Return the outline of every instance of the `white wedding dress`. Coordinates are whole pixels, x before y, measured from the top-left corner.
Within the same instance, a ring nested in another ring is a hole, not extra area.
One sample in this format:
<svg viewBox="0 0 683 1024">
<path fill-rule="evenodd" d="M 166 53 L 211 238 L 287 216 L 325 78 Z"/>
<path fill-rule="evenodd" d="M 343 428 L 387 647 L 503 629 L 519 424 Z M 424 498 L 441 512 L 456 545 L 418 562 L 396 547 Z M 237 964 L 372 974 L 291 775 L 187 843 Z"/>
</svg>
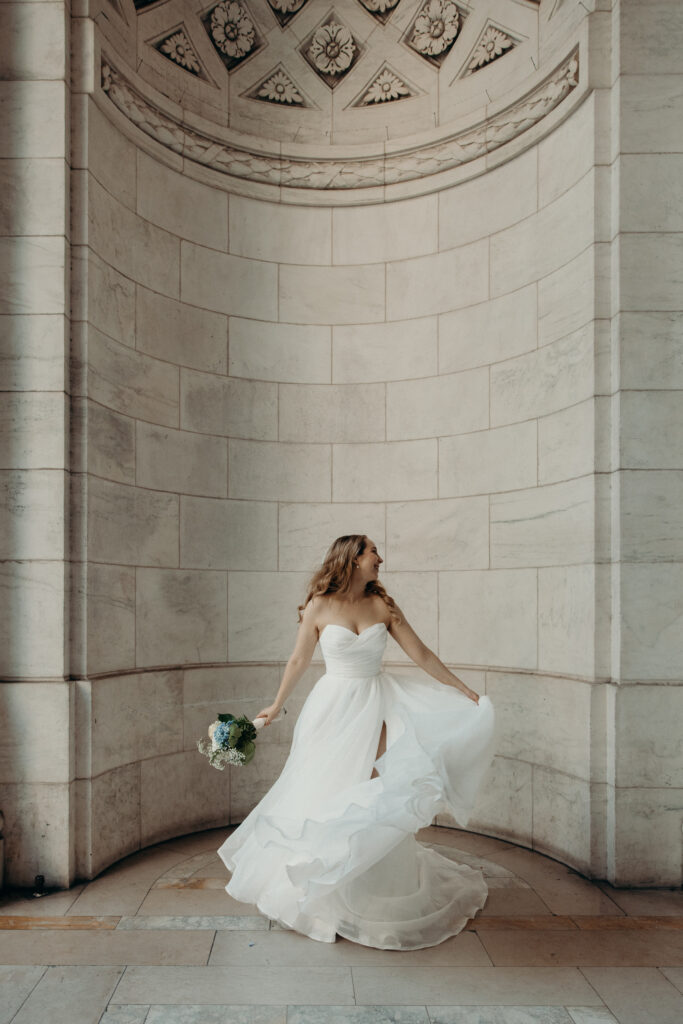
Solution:
<svg viewBox="0 0 683 1024">
<path fill-rule="evenodd" d="M 233 876 L 225 888 L 235 899 L 254 904 L 267 917 L 320 941 L 335 941 L 336 934 L 369 946 L 385 949 L 414 949 L 434 945 L 459 932 L 485 903 L 488 890 L 481 871 L 445 858 L 416 841 L 415 831 L 430 824 L 437 813 L 448 812 L 463 826 L 467 823 L 478 788 L 493 758 L 494 707 L 485 694 L 476 704 L 456 689 L 431 679 L 397 677 L 381 670 L 387 635 L 386 625 L 380 621 L 357 634 L 340 624 L 325 625 L 319 640 L 326 668 L 305 702 L 295 727 L 290 755 L 277 782 L 217 851 Z M 387 751 L 375 762 L 382 722 L 387 726 Z M 374 765 L 380 775 L 370 779 Z"/>
</svg>

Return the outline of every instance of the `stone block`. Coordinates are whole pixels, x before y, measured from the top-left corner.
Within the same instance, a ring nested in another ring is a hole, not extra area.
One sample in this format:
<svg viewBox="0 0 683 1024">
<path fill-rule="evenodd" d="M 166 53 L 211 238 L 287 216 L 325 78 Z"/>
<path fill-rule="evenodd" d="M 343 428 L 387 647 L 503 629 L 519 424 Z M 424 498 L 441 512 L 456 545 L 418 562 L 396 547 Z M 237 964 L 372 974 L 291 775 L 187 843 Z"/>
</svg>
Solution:
<svg viewBox="0 0 683 1024">
<path fill-rule="evenodd" d="M 186 241 L 181 243 L 181 299 L 191 305 L 221 313 L 272 320 L 278 320 L 278 267 L 274 264 L 230 255 Z"/>
<path fill-rule="evenodd" d="M 63 677 L 65 670 L 65 576 L 64 563 L 60 561 L 39 561 L 23 562 L 0 562 L 0 675 L 6 679 L 26 677 Z"/>
<path fill-rule="evenodd" d="M 570 335 L 582 328 L 597 316 L 610 316 L 610 309 L 601 297 L 609 294 L 609 277 L 610 269 L 608 247 L 594 244 L 554 272 L 542 278 L 538 284 L 538 331 L 539 345 L 544 346 Z"/>
<path fill-rule="evenodd" d="M 617 328 L 620 340 L 620 381 L 623 389 L 683 389 L 683 346 L 679 343 L 683 332 L 683 312 L 651 312 L 643 313 L 633 312 L 620 314 L 617 319 Z"/>
<path fill-rule="evenodd" d="M 126 485 L 93 477 L 88 482 L 88 556 L 94 561 L 127 565 L 178 566 L 178 496 Z"/>
<path fill-rule="evenodd" d="M 136 615 L 136 640 L 137 662 L 139 666 L 157 666 L 227 660 L 227 580 L 225 572 L 166 570 L 145 568 L 137 570 Z"/>
<path fill-rule="evenodd" d="M 227 373 L 227 317 L 191 306 L 145 288 L 138 285 L 136 311 L 136 346 L 138 350 L 156 358 L 210 373 L 223 374 Z"/>
<path fill-rule="evenodd" d="M 248 767 L 255 770 L 242 772 L 241 774 L 233 773 L 231 780 L 230 819 L 231 823 L 241 822 L 263 797 L 280 775 L 288 755 L 290 747 L 287 743 L 270 743 L 261 746 L 258 755 Z"/>
<path fill-rule="evenodd" d="M 179 371 L 177 367 L 134 351 L 112 340 L 91 327 L 89 331 L 87 376 L 89 397 L 100 403 L 126 415 L 168 426 L 178 426 Z"/>
<path fill-rule="evenodd" d="M 123 764 L 88 781 L 90 832 L 92 844 L 88 877 L 94 877 L 105 868 L 139 849 L 141 845 L 140 822 L 140 785 L 141 767 L 139 763 Z"/>
<path fill-rule="evenodd" d="M 622 616 L 620 645 L 621 678 L 625 680 L 679 680 L 683 661 L 683 564 L 622 564 L 620 572 L 621 609 Z"/>
<path fill-rule="evenodd" d="M 385 550 L 385 507 L 383 503 L 284 503 L 279 504 L 278 529 L 279 570 L 288 571 L 309 570 L 312 574 L 319 565 L 332 542 L 340 536 L 356 533 L 364 534 L 374 540 L 383 558 L 388 559 Z"/>
<path fill-rule="evenodd" d="M 664 392 L 660 390 L 646 391 L 623 392 L 620 401 L 620 462 L 622 467 L 628 469 L 683 469 L 683 405 L 679 391 Z"/>
<path fill-rule="evenodd" d="M 618 163 L 619 226 L 622 232 L 683 232 L 683 154 L 657 154 L 622 154 Z"/>
<path fill-rule="evenodd" d="M 66 358 L 68 330 L 68 321 L 60 314 L 47 315 L 37 314 L 33 315 L 6 315 L 2 317 L 3 342 L 0 351 L 0 378 L 6 391 L 66 391 Z"/>
<path fill-rule="evenodd" d="M 228 602 L 228 648 L 231 661 L 252 661 L 263 662 L 286 661 L 292 653 L 298 628 L 297 606 L 303 602 L 308 575 L 302 572 L 230 572 L 229 577 Z"/>
<path fill-rule="evenodd" d="M 440 658 L 454 664 L 526 668 L 537 668 L 537 574 L 535 569 L 439 572 L 439 616 Z"/>
<path fill-rule="evenodd" d="M 65 516 L 65 473 L 61 470 L 4 470 L 0 471 L 0 560 L 59 559 L 64 558 L 66 521 Z"/>
<path fill-rule="evenodd" d="M 64 469 L 66 462 L 65 458 L 67 412 L 64 393 L 30 391 L 7 393 L 0 405 L 0 467 L 7 469 Z"/>
<path fill-rule="evenodd" d="M 136 480 L 139 486 L 168 491 L 223 497 L 227 495 L 227 443 L 224 438 L 207 436 L 187 431 L 161 427 L 139 421 L 136 425 Z"/>
<path fill-rule="evenodd" d="M 73 783 L 28 783 L 0 784 L 0 803 L 4 818 L 4 868 L 6 885 L 33 887 L 36 874 L 43 874 L 47 888 L 68 888 L 71 882 L 69 847 L 69 834 Z"/>
<path fill-rule="evenodd" d="M 499 362 L 535 349 L 537 345 L 537 308 L 536 285 L 532 284 L 506 295 L 444 314 L 439 317 L 439 372 L 443 374 Z"/>
<path fill-rule="evenodd" d="M 335 383 L 383 382 L 388 379 L 396 380 L 435 375 L 438 371 L 437 317 L 428 317 L 402 322 L 340 326 L 333 327 L 332 378 Z"/>
<path fill-rule="evenodd" d="M 594 389 L 594 338 L 592 326 L 586 328 L 533 352 L 499 363 L 491 368 L 491 425 L 496 426 L 546 415 L 592 397 Z"/>
<path fill-rule="evenodd" d="M 88 97 L 82 120 L 76 117 L 73 121 L 73 167 L 89 170 L 107 191 L 131 210 L 135 210 L 137 189 L 136 147 L 106 116 L 95 103 L 92 97 Z"/>
<path fill-rule="evenodd" d="M 325 501 L 331 499 L 331 446 L 325 444 L 245 441 L 236 439 L 229 441 L 229 494 L 231 498 L 282 501 Z"/>
<path fill-rule="evenodd" d="M 595 229 L 594 173 L 588 173 L 579 182 L 537 213 L 491 237 L 491 294 L 495 296 L 507 293 L 548 275 L 575 257 L 594 241 Z"/>
<path fill-rule="evenodd" d="M 375 323 L 385 320 L 385 269 L 383 265 L 373 265 L 346 267 L 313 267 L 282 265 L 279 272 L 279 319 L 290 323 L 313 324 L 340 324 Z M 261 309 L 260 316 L 264 316 L 265 310 Z"/>
<path fill-rule="evenodd" d="M 619 256 L 620 260 L 618 310 L 649 311 L 680 311 L 681 301 L 681 283 L 683 272 L 683 233 L 641 232 L 634 234 L 622 234 L 619 240 Z"/>
<path fill-rule="evenodd" d="M 253 570 L 275 570 L 278 566 L 278 535 L 277 531 L 278 511 L 277 502 L 267 502 L 224 500 L 214 498 L 182 497 L 180 521 L 180 560 L 182 568 Z"/>
<path fill-rule="evenodd" d="M 596 600 L 596 568 L 591 565 L 562 566 L 539 569 L 539 669 L 546 671 L 590 677 L 596 673 L 596 646 L 601 632 L 600 625 L 608 629 L 609 622 L 598 619 L 599 611 Z M 573 768 L 574 774 L 581 774 L 578 768 Z"/>
<path fill-rule="evenodd" d="M 3 3 L 0 7 L 0 37 L 4 40 L 0 56 L 0 78 L 7 80 L 63 79 L 65 75 L 66 35 L 66 21 L 64 5 L 57 3 L 48 4 L 43 8 L 24 3 Z"/>
<path fill-rule="evenodd" d="M 211 188 L 175 171 L 138 149 L 137 154 L 137 212 L 148 221 L 184 239 L 221 251 L 227 251 L 228 224 L 227 209 L 229 196 L 223 191 Z"/>
<path fill-rule="evenodd" d="M 405 618 L 422 641 L 432 650 L 445 660 L 443 653 L 439 646 L 437 574 L 431 571 L 421 572 L 385 572 L 380 569 L 380 580 L 403 613 Z M 420 673 L 411 659 L 403 650 L 395 639 L 389 634 L 384 661 L 390 665 L 394 663 L 405 663 L 408 667 L 407 671 L 413 676 Z"/>
<path fill-rule="evenodd" d="M 430 501 L 391 503 L 387 506 L 387 561 L 392 571 L 408 571 L 472 569 L 488 568 L 489 561 L 488 538 L 488 496 L 455 499 L 441 498 Z"/>
<path fill-rule="evenodd" d="M 63 159 L 67 156 L 66 139 L 66 118 L 67 102 L 65 84 L 63 80 L 45 81 L 0 81 L 0 114 L 4 125 L 3 154 L 5 158 L 15 158 L 50 157 Z"/>
<path fill-rule="evenodd" d="M 120 566 L 90 563 L 87 567 L 87 672 L 92 674 L 131 668 L 135 664 L 135 569 Z"/>
<path fill-rule="evenodd" d="M 619 24 L 619 67 L 622 74 L 680 74 L 680 54 L 683 47 L 683 12 L 678 4 L 669 0 L 653 0 L 644 7 L 633 0 L 622 0 Z"/>
<path fill-rule="evenodd" d="M 343 443 L 366 441 L 383 441 L 385 437 L 385 388 L 382 383 L 370 384 L 317 385 L 305 384 L 281 384 L 278 389 L 279 419 L 278 439 L 287 442 L 303 442 L 313 438 L 318 442 Z"/>
<path fill-rule="evenodd" d="M 67 216 L 68 206 L 68 197 L 66 185 L 66 163 L 59 159 L 0 159 L 0 194 L 4 195 L 0 213 L 0 236 L 68 235 L 69 231 Z M 0 5 L 1 14 L 5 5 Z"/>
<path fill-rule="evenodd" d="M 611 881 L 617 886 L 638 887 L 681 887 L 681 818 L 683 814 L 683 790 L 668 787 L 648 788 L 616 788 L 614 792 L 615 816 L 614 834 L 615 852 L 614 877 Z M 653 856 L 653 842 L 656 836 L 656 856 Z"/>
<path fill-rule="evenodd" d="M 128 416 L 124 416 L 96 402 L 80 399 L 75 410 L 72 406 L 72 417 L 80 420 L 80 441 L 85 444 L 85 451 L 88 472 L 114 481 L 131 484 L 135 483 L 136 450 L 135 431 L 135 420 Z"/>
<path fill-rule="evenodd" d="M 135 347 L 136 319 L 135 284 L 86 246 L 72 246 L 72 314 L 75 320 L 86 320 L 103 333 L 129 347 Z"/>
<path fill-rule="evenodd" d="M 534 817 L 533 822 L 533 848 L 581 871 L 589 871 L 591 864 L 591 822 L 590 783 L 557 770 L 540 767 L 535 765 L 533 770 Z"/>
<path fill-rule="evenodd" d="M 389 441 L 457 434 L 484 429 L 489 425 L 488 404 L 489 380 L 488 369 L 481 368 L 412 381 L 395 381 L 387 383 L 387 437 Z"/>
<path fill-rule="evenodd" d="M 65 314 L 67 306 L 67 272 L 64 236 L 59 235 L 42 237 L 38 236 L 8 237 L 0 238 L 0 274 L 3 280 L 3 293 L 0 299 L 0 315 L 23 314 Z"/>
<path fill-rule="evenodd" d="M 621 75 L 618 82 L 617 105 L 616 116 L 619 122 L 620 149 L 622 153 L 683 153 L 683 95 L 678 88 L 678 74 L 673 77 L 658 72 L 653 74 Z"/>
<path fill-rule="evenodd" d="M 541 484 L 552 483 L 589 474 L 596 469 L 596 401 L 591 399 L 538 419 L 538 477 Z"/>
<path fill-rule="evenodd" d="M 439 246 L 441 250 L 452 249 L 475 240 L 485 238 L 523 220 L 537 211 L 537 155 L 534 148 L 486 173 L 450 188 L 444 189 L 438 194 L 439 210 Z"/>
<path fill-rule="evenodd" d="M 620 505 L 621 509 L 620 540 L 621 557 L 623 561 L 651 563 L 683 562 L 683 523 L 680 513 L 683 502 L 683 472 L 650 470 L 625 472 L 620 473 Z"/>
<path fill-rule="evenodd" d="M 146 846 L 180 834 L 223 826 L 229 821 L 229 797 L 230 779 L 228 771 L 220 772 L 210 766 L 207 760 L 197 749 L 144 760 L 141 764 L 141 791 L 140 804 L 142 845 Z M 173 793 L 173 800 L 168 800 L 168 793 Z"/>
<path fill-rule="evenodd" d="M 330 381 L 331 348 L 330 327 L 277 323 L 229 317 L 229 372 L 232 376 L 261 380 L 300 383 L 325 383 Z"/>
<path fill-rule="evenodd" d="M 0 720 L 4 723 L 0 754 L 0 783 L 68 783 L 71 775 L 69 736 L 73 717 L 71 707 L 71 685 L 65 682 L 4 682 L 0 688 Z M 5 810 L 6 828 L 12 827 Z"/>
<path fill-rule="evenodd" d="M 483 301 L 489 297 L 489 242 L 485 239 L 441 253 L 398 262 L 387 265 L 387 320 L 398 320 L 431 315 L 446 312 Z"/>
<path fill-rule="evenodd" d="M 152 224 L 132 211 L 108 193 L 93 176 L 89 174 L 87 185 L 88 217 L 88 243 L 104 261 L 112 265 L 124 275 L 141 284 L 169 296 L 178 297 L 180 274 L 180 242 L 178 238 Z"/>
<path fill-rule="evenodd" d="M 618 689 L 616 697 L 615 732 L 616 785 L 623 788 L 647 787 L 658 788 L 683 788 L 683 738 L 680 727 L 683 710 L 683 685 L 658 686 L 650 684 L 643 686 L 623 686 Z"/>
<path fill-rule="evenodd" d="M 491 566 L 498 568 L 576 564 L 593 561 L 595 544 L 595 508 L 594 485 L 592 475 L 565 482 L 491 496 Z"/>
<path fill-rule="evenodd" d="M 532 778 L 533 766 L 525 761 L 517 761 L 496 754 L 490 769 L 482 782 L 468 827 L 473 830 L 528 846 L 532 844 L 533 798 Z"/>
<path fill-rule="evenodd" d="M 596 97 L 594 92 L 587 96 L 583 103 L 564 121 L 545 137 L 538 145 L 538 193 L 539 207 L 545 206 L 560 196 L 584 177 L 598 161 L 595 142 L 596 127 Z"/>
<path fill-rule="evenodd" d="M 181 372 L 181 426 L 187 430 L 233 437 L 239 437 L 257 440 L 275 440 L 277 436 L 277 385 L 273 383 L 219 377 L 184 369 Z"/>
<path fill-rule="evenodd" d="M 281 263 L 319 266 L 331 263 L 331 213 L 329 209 L 261 202 L 257 200 L 231 195 L 229 207 L 229 251 L 238 256 Z"/>
<path fill-rule="evenodd" d="M 439 494 L 444 497 L 485 494 L 516 489 L 535 485 L 537 480 L 537 426 L 535 421 L 531 420 L 525 422 L 491 430 L 481 430 L 452 437 L 439 438 Z"/>
<path fill-rule="evenodd" d="M 119 766 L 181 750 L 183 745 L 182 719 L 183 681 L 181 670 L 135 673 L 92 680 L 92 775 L 99 775 Z"/>
<path fill-rule="evenodd" d="M 342 265 L 387 262 L 420 256 L 436 252 L 438 248 L 439 224 L 437 195 L 429 195 L 410 200 L 356 207 L 338 207 L 332 210 L 333 243 L 332 248 L 333 263 Z"/>
<path fill-rule="evenodd" d="M 591 688 L 589 684 L 566 678 L 519 673 L 488 673 L 486 691 L 496 708 L 498 738 L 497 753 L 504 757 L 528 762 L 587 780 L 590 772 L 591 716 Z"/>
<path fill-rule="evenodd" d="M 352 496 L 364 501 L 399 501 L 424 498 L 435 498 L 437 494 L 437 440 L 433 438 L 422 440 L 410 440 L 371 444 L 348 444 L 336 446 L 334 452 L 333 481 L 333 501 L 348 501 Z"/>
</svg>

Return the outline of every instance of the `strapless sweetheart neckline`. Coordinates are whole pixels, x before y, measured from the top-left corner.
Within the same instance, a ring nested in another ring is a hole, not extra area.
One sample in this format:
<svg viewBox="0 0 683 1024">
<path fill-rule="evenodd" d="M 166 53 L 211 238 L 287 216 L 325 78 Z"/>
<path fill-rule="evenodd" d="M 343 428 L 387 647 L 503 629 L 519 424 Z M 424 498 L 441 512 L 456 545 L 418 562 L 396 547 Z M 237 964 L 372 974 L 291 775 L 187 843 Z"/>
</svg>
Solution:
<svg viewBox="0 0 683 1024">
<path fill-rule="evenodd" d="M 359 637 L 369 630 L 374 628 L 380 624 L 386 628 L 386 624 L 381 620 L 364 629 L 359 633 L 357 633 L 353 630 L 341 624 L 331 623 L 326 624 L 320 632 L 318 640 L 320 640 L 325 630 L 330 626 L 334 626 L 337 628 L 341 628 L 355 636 Z"/>
</svg>

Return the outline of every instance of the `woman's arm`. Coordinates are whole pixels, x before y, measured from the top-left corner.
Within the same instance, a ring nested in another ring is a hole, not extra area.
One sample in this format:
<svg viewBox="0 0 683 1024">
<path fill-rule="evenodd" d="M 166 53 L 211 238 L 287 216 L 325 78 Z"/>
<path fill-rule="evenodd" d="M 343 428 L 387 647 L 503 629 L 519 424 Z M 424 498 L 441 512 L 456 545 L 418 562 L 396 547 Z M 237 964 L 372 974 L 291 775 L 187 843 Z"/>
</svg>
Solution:
<svg viewBox="0 0 683 1024">
<path fill-rule="evenodd" d="M 281 710 L 285 702 L 311 661 L 318 638 L 315 622 L 316 616 L 316 611 L 314 607 L 315 597 L 304 609 L 298 631 L 294 649 L 287 663 L 275 700 L 272 705 L 262 710 L 256 717 L 266 717 L 265 726 L 269 725 Z"/>
<path fill-rule="evenodd" d="M 417 635 L 407 621 L 401 610 L 396 605 L 396 610 L 400 615 L 402 620 L 399 625 L 392 621 L 389 627 L 389 631 L 399 645 L 417 665 L 434 678 L 446 685 L 455 687 L 476 703 L 479 701 L 479 695 L 471 689 L 448 669 L 432 650 L 427 647 Z"/>
</svg>

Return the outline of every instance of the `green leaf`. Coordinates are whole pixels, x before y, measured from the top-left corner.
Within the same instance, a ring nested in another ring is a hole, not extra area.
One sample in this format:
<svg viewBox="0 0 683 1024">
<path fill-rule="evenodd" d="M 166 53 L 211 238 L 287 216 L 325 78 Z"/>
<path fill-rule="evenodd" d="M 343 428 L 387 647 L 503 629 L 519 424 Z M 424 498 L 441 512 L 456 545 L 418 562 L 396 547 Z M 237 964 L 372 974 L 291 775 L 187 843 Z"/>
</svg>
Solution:
<svg viewBox="0 0 683 1024">
<path fill-rule="evenodd" d="M 221 713 L 217 715 L 217 720 L 221 722 L 229 722 L 234 720 L 234 715 L 231 713 Z"/>
<path fill-rule="evenodd" d="M 254 756 L 256 747 L 252 741 L 247 741 L 241 748 L 245 758 L 244 762 L 245 764 L 250 762 Z"/>
</svg>

